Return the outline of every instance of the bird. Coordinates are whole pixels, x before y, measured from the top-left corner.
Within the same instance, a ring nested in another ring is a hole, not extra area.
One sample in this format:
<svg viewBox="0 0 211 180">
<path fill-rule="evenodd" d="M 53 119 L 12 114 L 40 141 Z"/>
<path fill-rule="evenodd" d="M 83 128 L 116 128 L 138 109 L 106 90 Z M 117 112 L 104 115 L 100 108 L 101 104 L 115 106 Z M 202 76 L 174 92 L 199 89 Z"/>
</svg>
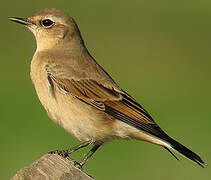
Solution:
<svg viewBox="0 0 211 180">
<path fill-rule="evenodd" d="M 24 25 L 32 32 L 36 40 L 36 50 L 31 61 L 30 74 L 33 83 L 38 97 L 51 120 L 65 129 L 70 134 L 82 143 L 66 150 L 60 150 L 50 152 L 55 153 L 68 158 L 71 153 L 88 146 L 93 146 L 78 164 L 78 167 L 82 168 L 89 158 L 104 144 L 114 139 L 125 140 L 139 140 L 144 141 L 164 147 L 168 151 L 177 159 L 172 150 L 177 152 L 198 164 L 204 168 L 206 164 L 201 157 L 169 136 L 159 126 L 153 119 L 151 115 L 130 95 L 120 87 L 111 77 L 97 62 L 89 52 L 86 46 L 76 21 L 70 16 L 64 12 L 53 8 L 47 8 L 37 11 L 31 16 L 27 18 L 9 17 L 10 20 Z"/>
</svg>

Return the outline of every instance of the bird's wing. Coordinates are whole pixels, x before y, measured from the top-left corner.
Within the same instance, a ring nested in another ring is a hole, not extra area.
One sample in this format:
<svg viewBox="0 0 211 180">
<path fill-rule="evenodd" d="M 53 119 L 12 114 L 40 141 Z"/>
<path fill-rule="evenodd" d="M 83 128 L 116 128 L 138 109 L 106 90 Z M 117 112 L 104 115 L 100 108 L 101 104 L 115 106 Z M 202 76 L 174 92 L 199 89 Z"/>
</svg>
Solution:
<svg viewBox="0 0 211 180">
<path fill-rule="evenodd" d="M 100 83 L 95 80 L 87 78 L 79 79 L 70 78 L 70 77 L 66 78 L 58 75 L 60 73 L 54 74 L 49 68 L 47 71 L 49 81 L 51 85 L 56 86 L 66 92 L 86 103 L 106 113 L 115 118 L 132 126 L 141 130 L 157 137 L 166 140 L 167 136 L 159 127 L 153 120 L 152 118 L 146 110 L 129 95 L 125 92 L 119 89 L 114 88 L 110 86 L 106 86 Z"/>
</svg>

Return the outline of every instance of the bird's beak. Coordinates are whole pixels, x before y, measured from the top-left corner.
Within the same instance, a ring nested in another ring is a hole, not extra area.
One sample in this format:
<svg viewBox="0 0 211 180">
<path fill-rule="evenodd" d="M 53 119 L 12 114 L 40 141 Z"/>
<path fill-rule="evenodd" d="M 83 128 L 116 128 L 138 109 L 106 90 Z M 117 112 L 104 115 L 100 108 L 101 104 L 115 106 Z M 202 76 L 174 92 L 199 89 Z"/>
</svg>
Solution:
<svg viewBox="0 0 211 180">
<path fill-rule="evenodd" d="M 9 20 L 25 25 L 31 25 L 32 23 L 27 20 L 29 19 L 25 18 L 11 17 L 10 16 Z"/>
</svg>

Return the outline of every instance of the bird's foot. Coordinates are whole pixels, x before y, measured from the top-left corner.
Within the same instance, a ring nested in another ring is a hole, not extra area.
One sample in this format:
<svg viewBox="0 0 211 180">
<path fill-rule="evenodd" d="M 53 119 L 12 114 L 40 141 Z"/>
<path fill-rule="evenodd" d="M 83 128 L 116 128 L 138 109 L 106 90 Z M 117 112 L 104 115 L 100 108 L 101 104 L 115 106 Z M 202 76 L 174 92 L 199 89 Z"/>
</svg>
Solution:
<svg viewBox="0 0 211 180">
<path fill-rule="evenodd" d="M 82 165 L 78 162 L 74 160 L 73 159 L 74 165 L 75 167 L 79 169 L 82 169 Z"/>
<path fill-rule="evenodd" d="M 67 150 L 54 150 L 56 151 L 52 151 L 47 154 L 57 154 L 63 157 L 64 158 L 70 157 L 69 156 L 69 154 Z"/>
</svg>

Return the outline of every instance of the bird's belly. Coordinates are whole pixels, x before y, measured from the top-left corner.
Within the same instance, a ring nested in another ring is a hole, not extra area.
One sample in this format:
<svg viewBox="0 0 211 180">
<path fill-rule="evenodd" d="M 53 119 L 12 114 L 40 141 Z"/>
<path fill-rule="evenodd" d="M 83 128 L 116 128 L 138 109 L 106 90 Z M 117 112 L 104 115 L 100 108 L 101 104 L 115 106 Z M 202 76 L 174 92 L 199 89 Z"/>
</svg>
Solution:
<svg viewBox="0 0 211 180">
<path fill-rule="evenodd" d="M 110 128 L 103 124 L 103 116 L 100 112 L 96 112 L 96 110 L 92 107 L 69 95 L 61 94 L 57 94 L 54 100 L 51 99 L 51 104 L 47 105 L 45 103 L 45 108 L 47 111 L 50 118 L 55 122 L 64 128 L 67 132 L 71 134 L 79 140 L 82 141 L 105 139 L 109 136 L 109 132 L 108 134 L 109 129 Z"/>
<path fill-rule="evenodd" d="M 67 132 L 71 134 L 79 140 L 82 141 L 94 140 L 97 139 L 100 133 L 97 133 L 98 130 L 95 128 L 98 124 L 99 116 L 93 113 L 89 106 L 85 104 L 79 100 L 69 95 L 61 94 L 57 95 L 56 99 L 54 102 L 54 106 L 46 107 L 48 113 L 52 120 L 64 128 Z"/>
</svg>

